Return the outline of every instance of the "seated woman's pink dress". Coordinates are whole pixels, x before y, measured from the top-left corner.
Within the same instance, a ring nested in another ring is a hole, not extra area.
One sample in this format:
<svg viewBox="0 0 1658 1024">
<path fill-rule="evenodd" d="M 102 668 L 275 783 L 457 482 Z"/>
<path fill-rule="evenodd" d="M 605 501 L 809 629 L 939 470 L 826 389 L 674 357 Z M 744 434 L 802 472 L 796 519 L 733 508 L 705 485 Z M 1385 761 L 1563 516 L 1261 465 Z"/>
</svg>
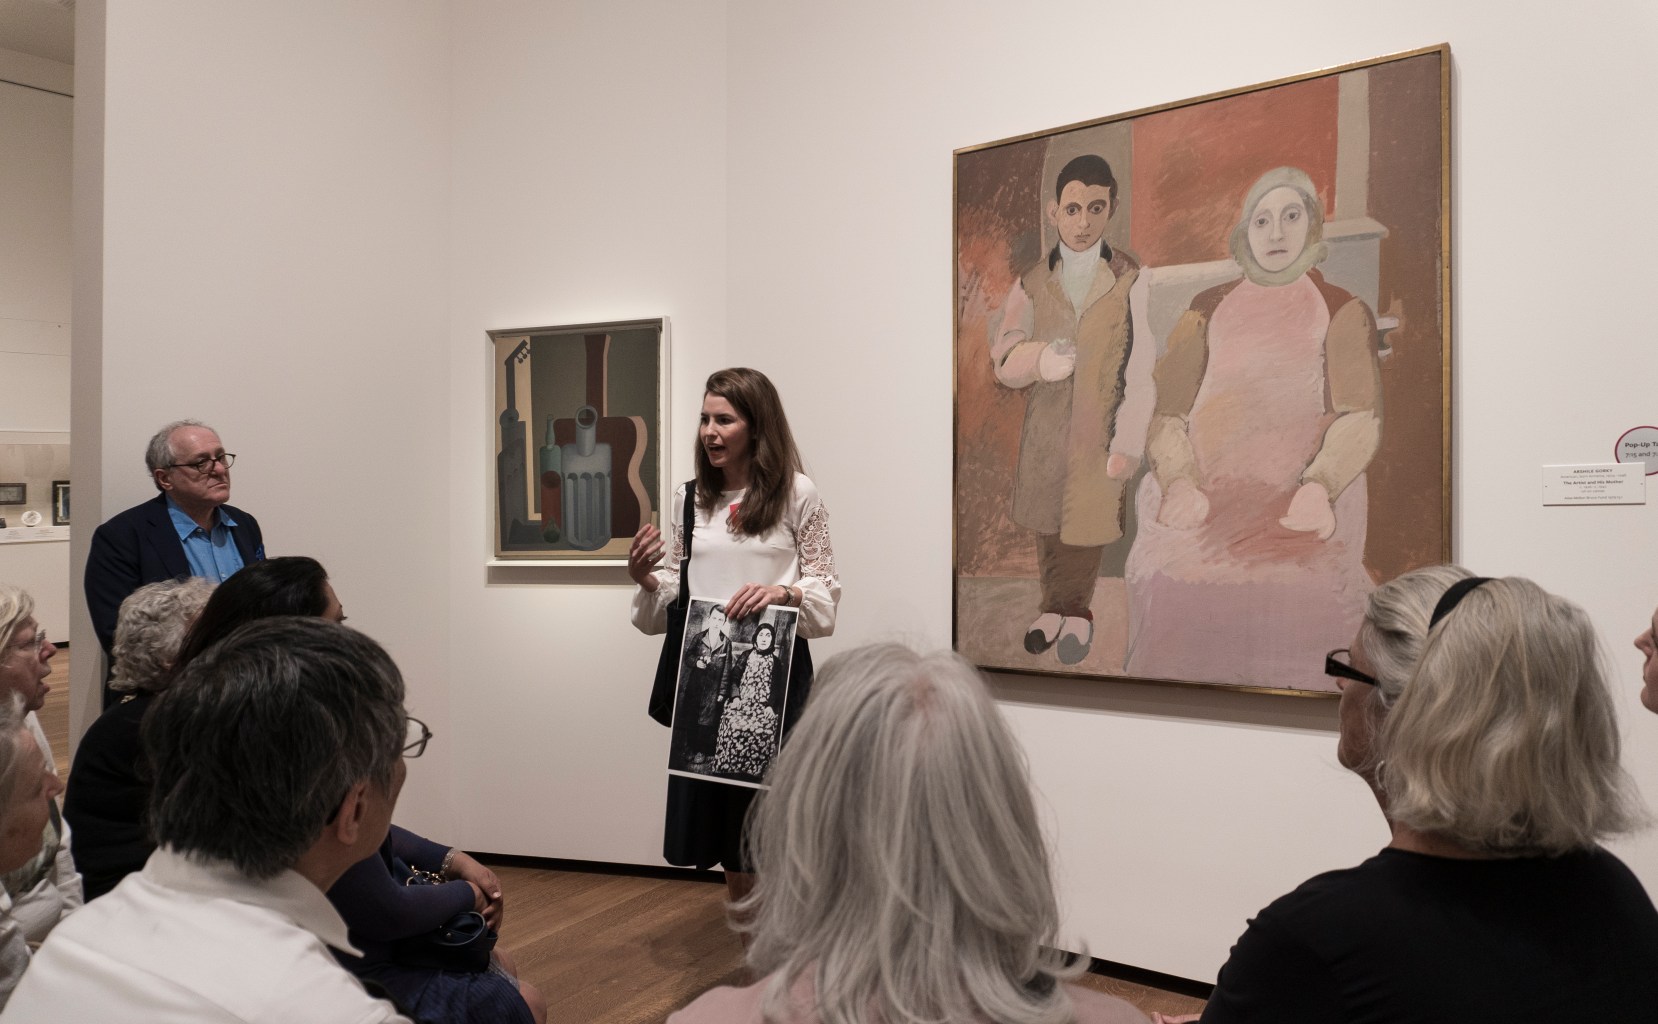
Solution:
<svg viewBox="0 0 1658 1024">
<path fill-rule="evenodd" d="M 1138 533 L 1126 565 L 1131 627 L 1125 671 L 1133 676 L 1298 689 L 1334 689 L 1322 673 L 1322 655 L 1351 641 L 1374 583 L 1363 565 L 1367 518 L 1366 482 L 1362 470 L 1334 498 L 1335 531 L 1327 540 L 1280 524 L 1340 412 L 1332 405 L 1327 365 L 1338 331 L 1367 331 L 1367 337 L 1342 340 L 1346 350 L 1369 353 L 1362 374 L 1374 379 L 1374 319 L 1363 303 L 1310 271 L 1285 286 L 1264 286 L 1244 279 L 1210 290 L 1192 303 L 1213 312 L 1196 318 L 1208 347 L 1187 422 L 1201 490 L 1210 503 L 1206 521 L 1192 529 L 1175 529 L 1157 520 L 1165 494 L 1154 472 L 1146 474 L 1137 493 Z"/>
</svg>

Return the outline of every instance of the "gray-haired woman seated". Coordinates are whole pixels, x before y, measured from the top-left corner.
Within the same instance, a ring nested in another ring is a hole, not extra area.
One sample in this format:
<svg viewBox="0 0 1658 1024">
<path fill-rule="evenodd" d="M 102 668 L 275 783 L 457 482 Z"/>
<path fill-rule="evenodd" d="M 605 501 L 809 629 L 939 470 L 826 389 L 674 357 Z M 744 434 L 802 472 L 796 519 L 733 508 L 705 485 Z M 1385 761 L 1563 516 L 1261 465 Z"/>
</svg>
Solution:
<svg viewBox="0 0 1658 1024">
<path fill-rule="evenodd" d="M 1367 781 L 1391 827 L 1392 841 L 1381 853 L 1354 868 L 1320 875 L 1261 911 L 1233 948 L 1202 1021 L 1318 1022 L 1652 1020 L 1658 1011 L 1658 912 L 1630 870 L 1598 842 L 1634 824 L 1638 812 L 1621 762 L 1614 708 L 1600 669 L 1596 634 L 1582 609 L 1522 578 L 1480 579 L 1457 567 L 1439 566 L 1407 574 L 1375 590 L 1352 648 L 1333 652 L 1326 669 L 1342 683 L 1338 760 Z"/>
<path fill-rule="evenodd" d="M 124 695 L 91 725 L 76 751 L 64 800 L 64 814 L 74 832 L 73 857 L 82 878 L 87 901 L 107 893 L 128 874 L 141 870 L 155 847 L 144 820 L 150 789 L 140 772 L 140 726 L 146 711 L 166 686 L 184 636 L 213 592 L 214 585 L 200 577 L 147 584 L 134 591 L 120 605 L 114 643 L 110 689 Z"/>
<path fill-rule="evenodd" d="M 1108 1024 L 1146 1021 L 1136 1009 L 1120 1000 L 1068 984 L 1086 965 L 1054 949 L 1058 917 L 1046 850 L 1035 814 L 1023 757 L 975 670 L 951 653 L 922 656 L 897 645 L 878 645 L 837 656 L 821 669 L 813 697 L 772 771 L 771 785 L 749 821 L 758 888 L 733 911 L 752 939 L 747 962 L 764 980 L 748 988 L 711 990 L 671 1019 L 670 1024 L 756 1022 L 840 1024 L 985 1021 Z"/>
<path fill-rule="evenodd" d="M 63 787 L 26 720 L 27 710 L 21 697 L 12 693 L 0 695 L 0 874 L 9 874 L 22 868 L 41 854 L 42 836 L 52 818 L 53 801 Z M 30 962 L 28 920 L 17 917 L 11 894 L 0 886 L 0 1006 L 4 1005 Z"/>
</svg>

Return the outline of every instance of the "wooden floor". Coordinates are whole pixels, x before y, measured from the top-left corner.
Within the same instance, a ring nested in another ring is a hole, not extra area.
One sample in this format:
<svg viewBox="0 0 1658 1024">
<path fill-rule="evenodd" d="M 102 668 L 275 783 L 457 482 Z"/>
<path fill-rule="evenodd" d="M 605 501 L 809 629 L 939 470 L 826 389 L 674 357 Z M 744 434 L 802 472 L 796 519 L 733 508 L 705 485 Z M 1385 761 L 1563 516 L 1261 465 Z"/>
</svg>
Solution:
<svg viewBox="0 0 1658 1024">
<path fill-rule="evenodd" d="M 738 939 L 724 924 L 724 884 L 702 876 L 649 877 L 618 868 L 559 869 L 518 858 L 487 858 L 502 879 L 509 911 L 501 942 L 516 958 L 522 974 L 548 997 L 550 1021 L 602 1024 L 642 1024 L 659 1021 L 711 986 L 748 983 Z M 1126 999 L 1146 1012 L 1189 1013 L 1202 1011 L 1204 1000 L 1091 973 L 1080 984 Z"/>
<path fill-rule="evenodd" d="M 590 865 L 550 864 L 518 858 L 487 858 L 502 879 L 508 911 L 500 945 L 515 955 L 521 974 L 547 996 L 550 1020 L 562 1024 L 653 1024 L 715 985 L 747 983 L 738 939 L 724 924 L 725 886 L 706 875 L 672 875 Z M 1187 1013 L 1200 1011 L 1204 1000 L 1092 973 L 1080 983 L 1126 999 L 1146 1012 Z M 39 716 L 64 775 L 68 773 L 68 649 L 61 649 L 53 662 L 52 689 Z"/>
</svg>

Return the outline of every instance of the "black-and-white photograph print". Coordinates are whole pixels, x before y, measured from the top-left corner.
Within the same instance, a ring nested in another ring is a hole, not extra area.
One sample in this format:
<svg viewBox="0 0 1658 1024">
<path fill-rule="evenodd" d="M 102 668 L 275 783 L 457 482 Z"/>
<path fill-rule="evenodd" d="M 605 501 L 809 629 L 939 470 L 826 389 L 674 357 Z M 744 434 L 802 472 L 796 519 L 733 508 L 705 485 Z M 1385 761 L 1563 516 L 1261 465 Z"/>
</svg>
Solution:
<svg viewBox="0 0 1658 1024">
<path fill-rule="evenodd" d="M 773 605 L 746 619 L 729 621 L 720 609 L 725 602 L 692 597 L 688 610 L 672 724 L 669 773 L 761 789 L 781 740 L 786 692 L 799 611 Z"/>
</svg>

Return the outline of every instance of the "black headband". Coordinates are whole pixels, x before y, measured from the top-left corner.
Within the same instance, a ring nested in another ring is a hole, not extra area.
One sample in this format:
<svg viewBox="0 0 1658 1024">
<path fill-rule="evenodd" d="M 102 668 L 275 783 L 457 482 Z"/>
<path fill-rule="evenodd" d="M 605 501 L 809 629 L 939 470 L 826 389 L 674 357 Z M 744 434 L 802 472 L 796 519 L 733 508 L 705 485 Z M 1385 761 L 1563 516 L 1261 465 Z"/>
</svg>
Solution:
<svg viewBox="0 0 1658 1024">
<path fill-rule="evenodd" d="M 1459 580 L 1448 588 L 1436 605 L 1430 619 L 1430 630 L 1462 601 L 1468 593 L 1492 579 L 1487 577 L 1467 577 Z"/>
</svg>

